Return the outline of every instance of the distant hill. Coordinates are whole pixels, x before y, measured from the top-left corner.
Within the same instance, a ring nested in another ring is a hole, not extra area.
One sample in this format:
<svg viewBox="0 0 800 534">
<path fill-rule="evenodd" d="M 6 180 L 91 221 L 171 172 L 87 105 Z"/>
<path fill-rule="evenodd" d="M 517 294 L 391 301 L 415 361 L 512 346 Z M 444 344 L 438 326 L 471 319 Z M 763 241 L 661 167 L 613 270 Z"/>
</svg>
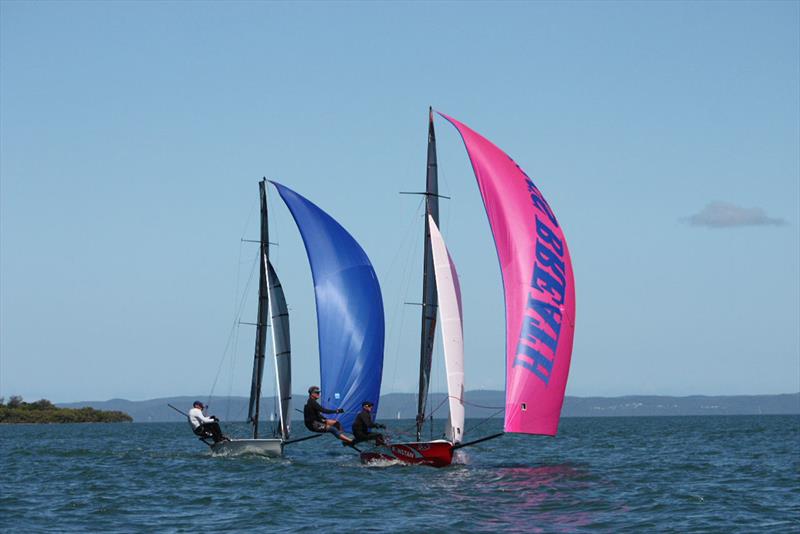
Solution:
<svg viewBox="0 0 800 534">
<path fill-rule="evenodd" d="M 800 414 L 800 392 L 791 394 L 739 396 L 688 396 L 684 397 L 662 396 L 582 397 L 566 397 L 563 413 L 565 417 L 723 415 Z M 208 413 L 216 415 L 226 421 L 245 421 L 247 414 L 247 397 L 191 397 L 185 396 L 136 401 L 118 399 L 58 404 L 62 407 L 71 408 L 89 407 L 101 410 L 121 411 L 132 416 L 135 422 L 154 422 L 185 421 L 184 417 L 169 407 L 168 403 L 187 412 L 193 401 L 199 399 L 209 404 Z M 503 392 L 491 390 L 466 391 L 466 417 L 471 418 L 480 418 L 503 412 Z M 393 393 L 382 396 L 379 407 L 380 418 L 414 418 L 416 411 L 416 394 L 404 393 Z M 447 417 L 446 395 L 434 392 L 430 397 L 430 405 L 440 417 Z M 294 394 L 293 419 L 302 419 L 301 413 L 307 394 Z M 272 412 L 273 398 L 263 398 L 262 403 L 262 414 Z"/>
</svg>

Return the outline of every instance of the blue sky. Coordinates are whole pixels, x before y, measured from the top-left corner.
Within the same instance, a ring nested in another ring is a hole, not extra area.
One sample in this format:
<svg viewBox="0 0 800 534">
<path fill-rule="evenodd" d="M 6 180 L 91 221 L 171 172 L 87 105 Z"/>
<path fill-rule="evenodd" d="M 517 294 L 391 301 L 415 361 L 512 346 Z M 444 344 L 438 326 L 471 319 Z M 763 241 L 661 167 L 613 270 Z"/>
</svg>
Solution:
<svg viewBox="0 0 800 534">
<path fill-rule="evenodd" d="M 416 391 L 419 309 L 402 303 L 419 301 L 423 218 L 419 198 L 397 193 L 424 188 L 427 107 L 431 105 L 476 129 L 511 155 L 535 181 L 558 215 L 572 253 L 578 293 L 575 345 L 568 395 L 781 393 L 800 391 L 800 6 L 797 2 L 355 3 L 0 2 L 0 394 L 63 401 L 148 398 L 184 394 L 247 394 L 253 339 L 251 327 L 232 328 L 242 294 L 249 294 L 241 320 L 253 321 L 254 287 L 245 286 L 256 251 L 241 238 L 257 238 L 257 182 L 262 175 L 280 181 L 319 204 L 355 235 L 372 259 L 383 289 L 388 327 L 382 391 Z M 442 195 L 441 226 L 462 280 L 467 388 L 503 388 L 503 305 L 500 274 L 487 222 L 463 147 L 453 127 L 437 121 Z M 313 292 L 302 244 L 285 207 L 271 199 L 276 259 L 292 310 L 295 392 L 318 380 Z M 440 347 L 431 389 L 445 388 Z"/>
</svg>

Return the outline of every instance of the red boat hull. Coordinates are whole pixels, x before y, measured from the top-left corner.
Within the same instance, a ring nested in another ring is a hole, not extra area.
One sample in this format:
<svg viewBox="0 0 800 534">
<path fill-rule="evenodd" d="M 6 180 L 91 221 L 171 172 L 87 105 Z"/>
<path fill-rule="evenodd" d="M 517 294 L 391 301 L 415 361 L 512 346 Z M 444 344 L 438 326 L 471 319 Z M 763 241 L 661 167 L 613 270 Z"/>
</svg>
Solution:
<svg viewBox="0 0 800 534">
<path fill-rule="evenodd" d="M 377 447 L 371 450 L 362 452 L 360 456 L 362 463 L 369 463 L 379 461 L 398 461 L 403 463 L 425 465 L 435 467 L 444 467 L 451 464 L 453 456 L 453 443 L 442 440 L 427 442 L 393 443 Z"/>
</svg>

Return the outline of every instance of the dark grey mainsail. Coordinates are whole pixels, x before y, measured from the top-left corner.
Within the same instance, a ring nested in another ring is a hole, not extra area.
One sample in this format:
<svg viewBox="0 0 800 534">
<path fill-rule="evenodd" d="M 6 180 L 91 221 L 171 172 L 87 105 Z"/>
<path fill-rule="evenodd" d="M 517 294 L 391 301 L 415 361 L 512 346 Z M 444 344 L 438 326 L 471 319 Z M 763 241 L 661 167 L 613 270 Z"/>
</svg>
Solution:
<svg viewBox="0 0 800 534">
<path fill-rule="evenodd" d="M 429 213 L 438 227 L 439 221 L 437 160 L 436 153 L 436 143 L 432 112 L 429 107 L 429 119 L 426 188 L 425 196 L 426 206 L 422 301 L 422 316 L 420 354 L 420 362 L 417 425 L 417 440 L 420 439 L 425 417 L 425 410 L 429 387 L 433 347 L 434 343 L 437 317 L 438 298 L 434 275 L 434 271 L 429 222 L 427 215 Z"/>
<path fill-rule="evenodd" d="M 270 312 L 277 382 L 277 395 L 280 420 L 280 431 L 282 439 L 288 440 L 290 432 L 291 419 L 289 411 L 291 407 L 291 355 L 289 321 L 289 316 L 285 296 L 279 279 L 271 263 L 268 261 L 268 272 Z"/>
<path fill-rule="evenodd" d="M 269 295 L 267 278 L 268 250 L 268 216 L 266 196 L 266 181 L 262 180 L 259 184 L 261 221 L 259 263 L 259 288 L 257 320 L 253 370 L 249 403 L 248 419 L 253 426 L 253 439 L 258 439 L 258 427 L 263 373 L 265 358 L 267 323 L 267 319 L 269 311 Z"/>
</svg>

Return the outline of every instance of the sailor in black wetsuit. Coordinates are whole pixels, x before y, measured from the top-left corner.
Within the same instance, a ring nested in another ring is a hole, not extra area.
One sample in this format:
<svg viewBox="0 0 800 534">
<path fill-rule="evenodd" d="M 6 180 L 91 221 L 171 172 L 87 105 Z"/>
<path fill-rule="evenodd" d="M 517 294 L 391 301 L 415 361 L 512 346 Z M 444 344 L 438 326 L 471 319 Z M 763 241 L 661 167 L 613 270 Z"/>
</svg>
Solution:
<svg viewBox="0 0 800 534">
<path fill-rule="evenodd" d="M 324 432 L 330 432 L 347 445 L 352 444 L 353 440 L 341 432 L 341 422 L 324 417 L 323 413 L 342 413 L 345 411 L 340 408 L 336 410 L 322 407 L 318 401 L 320 394 L 320 388 L 316 386 L 309 387 L 309 397 L 304 409 L 304 422 L 306 427 L 313 432 L 323 433 Z"/>
<path fill-rule="evenodd" d="M 373 403 L 370 401 L 364 401 L 362 404 L 362 410 L 356 418 L 352 426 L 352 430 L 355 437 L 355 443 L 371 440 L 375 440 L 376 446 L 385 444 L 383 434 L 369 431 L 373 428 L 385 429 L 385 425 L 374 423 L 372 416 Z"/>
</svg>

